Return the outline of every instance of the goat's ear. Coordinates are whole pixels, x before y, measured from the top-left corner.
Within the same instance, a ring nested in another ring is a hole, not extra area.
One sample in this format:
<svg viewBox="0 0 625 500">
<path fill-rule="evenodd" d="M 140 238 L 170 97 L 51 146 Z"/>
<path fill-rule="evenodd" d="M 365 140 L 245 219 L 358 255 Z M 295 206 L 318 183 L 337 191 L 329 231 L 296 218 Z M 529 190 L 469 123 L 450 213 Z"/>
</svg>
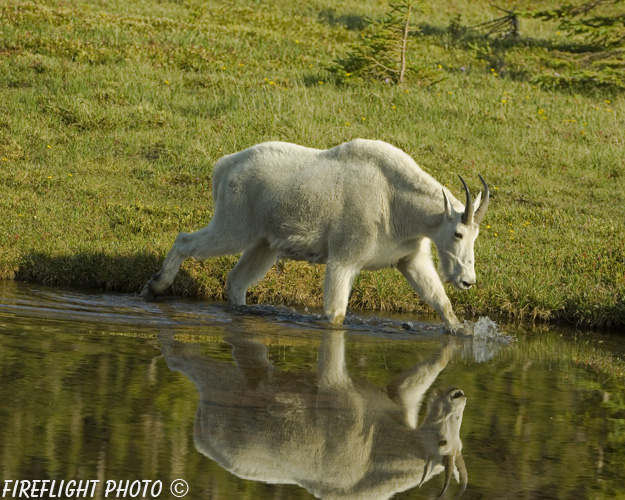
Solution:
<svg viewBox="0 0 625 500">
<path fill-rule="evenodd" d="M 444 188 L 442 189 L 444 200 L 444 212 L 448 219 L 452 219 L 453 217 L 453 211 L 451 205 L 447 196 L 445 192 Z"/>
<path fill-rule="evenodd" d="M 474 213 L 477 211 L 481 203 L 482 193 L 481 191 L 476 197 L 474 201 L 473 202 L 473 207 Z"/>
</svg>

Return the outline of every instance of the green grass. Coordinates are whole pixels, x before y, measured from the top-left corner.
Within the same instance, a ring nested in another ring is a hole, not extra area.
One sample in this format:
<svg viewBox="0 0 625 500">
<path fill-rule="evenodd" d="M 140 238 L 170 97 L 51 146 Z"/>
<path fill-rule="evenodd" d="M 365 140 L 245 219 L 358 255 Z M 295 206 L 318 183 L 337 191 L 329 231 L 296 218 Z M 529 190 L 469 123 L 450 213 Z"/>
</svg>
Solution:
<svg viewBox="0 0 625 500">
<path fill-rule="evenodd" d="M 468 25 L 499 16 L 486 2 L 442 2 L 419 18 L 425 34 L 416 40 L 408 57 L 424 59 L 447 78 L 432 88 L 412 82 L 399 87 L 363 81 L 337 85 L 325 68 L 357 42 L 364 17 L 383 15 L 385 2 L 322 1 L 230 2 L 144 2 L 1 2 L 0 17 L 0 277 L 34 280 L 47 283 L 96 286 L 112 290 L 137 291 L 159 266 L 178 232 L 195 230 L 207 224 L 212 214 L 211 167 L 219 157 L 265 140 L 284 140 L 323 149 L 357 137 L 383 139 L 407 151 L 419 164 L 462 197 L 457 172 L 477 191 L 480 172 L 492 188 L 492 201 L 475 248 L 479 287 L 469 292 L 448 291 L 457 312 L 576 323 L 584 326 L 622 328 L 625 322 L 625 100 L 622 95 L 605 93 L 578 94 L 546 91 L 531 83 L 531 75 L 548 70 L 543 56 L 559 39 L 546 23 L 521 21 L 522 42 L 498 46 L 496 61 L 449 37 L 446 26 L 458 11 Z M 250 301 L 320 306 L 323 268 L 288 262 L 281 274 L 274 269 L 250 294 Z M 427 309 L 396 271 L 363 273 L 356 282 L 351 307 L 423 312 Z M 187 261 L 171 292 L 224 300 L 225 276 L 236 259 L 226 257 L 201 263 Z M 547 2 L 521 2 L 522 7 L 551 4 Z"/>
</svg>

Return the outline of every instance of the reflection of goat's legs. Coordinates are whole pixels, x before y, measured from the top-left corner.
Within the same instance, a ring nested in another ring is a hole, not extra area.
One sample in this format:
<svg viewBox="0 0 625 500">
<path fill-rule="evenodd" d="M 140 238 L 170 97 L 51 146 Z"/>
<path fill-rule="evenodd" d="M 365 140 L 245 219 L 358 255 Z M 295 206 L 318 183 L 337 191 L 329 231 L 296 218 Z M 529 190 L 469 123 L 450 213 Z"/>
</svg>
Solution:
<svg viewBox="0 0 625 500">
<path fill-rule="evenodd" d="M 182 373 L 192 381 L 199 389 L 203 380 L 214 372 L 224 373 L 223 362 L 214 360 L 201 354 L 198 350 L 196 345 L 189 344 L 175 340 L 175 331 L 171 330 L 163 329 L 159 331 L 158 337 L 161 343 L 161 350 L 169 369 L 173 371 L 178 371 Z"/>
<path fill-rule="evenodd" d="M 330 322 L 334 325 L 341 325 L 345 318 L 350 293 L 353 281 L 358 271 L 345 265 L 333 262 L 329 262 L 326 266 L 326 271 L 324 285 L 324 311 Z"/>
<path fill-rule="evenodd" d="M 343 388 L 351 384 L 351 380 L 347 371 L 345 360 L 345 354 L 344 331 L 333 330 L 325 332 L 318 353 L 318 382 L 319 386 L 326 389 L 331 388 Z"/>
<path fill-rule="evenodd" d="M 418 413 L 425 394 L 441 372 L 447 365 L 451 355 L 456 348 L 452 346 L 446 346 L 433 358 L 423 362 L 419 363 L 390 382 L 387 386 L 387 391 L 390 397 L 402 407 L 406 425 L 411 428 L 416 429 Z"/>
<path fill-rule="evenodd" d="M 232 235 L 233 231 L 224 231 L 213 220 L 208 226 L 194 233 L 180 233 L 177 237 L 175 242 L 165 259 L 161 270 L 151 278 L 141 291 L 141 295 L 147 298 L 157 296 L 172 284 L 179 270 L 180 266 L 185 259 L 192 257 L 199 261 L 218 256 L 238 253 L 245 247 L 243 242 Z"/>
<path fill-rule="evenodd" d="M 227 293 L 229 305 L 245 305 L 246 301 L 246 292 L 249 287 L 256 282 L 262 279 L 275 261 L 278 253 L 276 250 L 271 249 L 266 241 L 262 240 L 251 248 L 245 251 L 239 260 L 236 265 L 228 275 L 227 286 Z"/>
<path fill-rule="evenodd" d="M 231 344 L 233 348 L 232 355 L 239 371 L 244 377 L 249 388 L 256 389 L 260 383 L 270 378 L 272 372 L 274 368 L 268 357 L 268 351 L 267 346 L 259 342 L 242 337 L 239 331 L 235 334 L 228 336 L 226 340 Z"/>
</svg>

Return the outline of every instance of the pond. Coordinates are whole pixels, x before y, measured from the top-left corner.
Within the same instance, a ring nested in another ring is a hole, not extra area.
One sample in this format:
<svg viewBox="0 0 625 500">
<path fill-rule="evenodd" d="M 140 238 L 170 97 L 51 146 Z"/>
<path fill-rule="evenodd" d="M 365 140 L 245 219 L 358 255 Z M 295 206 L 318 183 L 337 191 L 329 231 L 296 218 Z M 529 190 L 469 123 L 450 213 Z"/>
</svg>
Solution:
<svg viewBox="0 0 625 500">
<path fill-rule="evenodd" d="M 265 305 L 230 311 L 226 306 L 169 297 L 150 303 L 131 295 L 88 292 L 0 281 L 0 486 L 3 498 L 127 498 L 256 499 L 365 498 L 436 499 L 451 478 L 443 498 L 456 498 L 467 484 L 463 499 L 625 499 L 625 395 L 621 338 L 542 329 L 532 331 L 479 320 L 474 338 L 447 336 L 437 324 L 420 319 L 353 313 L 342 330 L 324 329 L 315 313 Z"/>
</svg>

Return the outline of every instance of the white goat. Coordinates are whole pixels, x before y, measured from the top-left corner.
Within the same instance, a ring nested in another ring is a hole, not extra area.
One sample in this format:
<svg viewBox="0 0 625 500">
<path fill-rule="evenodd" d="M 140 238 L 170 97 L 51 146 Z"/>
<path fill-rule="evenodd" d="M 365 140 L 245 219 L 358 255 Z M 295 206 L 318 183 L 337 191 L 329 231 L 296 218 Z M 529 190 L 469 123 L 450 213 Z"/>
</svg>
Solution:
<svg viewBox="0 0 625 500">
<path fill-rule="evenodd" d="M 318 150 L 287 143 L 273 142 L 260 144 L 222 158 L 215 164 L 213 178 L 214 216 L 208 226 L 196 232 L 179 234 L 161 269 L 142 289 L 142 296 L 150 298 L 162 293 L 173 281 L 183 260 L 189 257 L 201 260 L 222 255 L 244 253 L 228 277 L 227 294 L 230 305 L 244 305 L 248 288 L 263 277 L 279 257 L 326 264 L 324 288 L 324 310 L 330 322 L 338 326 L 344 320 L 353 280 L 362 269 L 373 270 L 396 266 L 424 301 L 434 308 L 449 328 L 458 329 L 460 325 L 444 289 L 441 279 L 465 291 L 476 282 L 474 267 L 474 243 L 479 231 L 479 225 L 488 207 L 489 190 L 483 179 L 484 199 L 480 205 L 481 192 L 473 203 L 465 181 L 466 203 L 462 204 L 450 192 L 423 170 L 404 152 L 384 142 L 358 139 L 327 150 Z M 431 248 L 432 240 L 438 250 L 440 279 L 432 260 Z"/>
</svg>

